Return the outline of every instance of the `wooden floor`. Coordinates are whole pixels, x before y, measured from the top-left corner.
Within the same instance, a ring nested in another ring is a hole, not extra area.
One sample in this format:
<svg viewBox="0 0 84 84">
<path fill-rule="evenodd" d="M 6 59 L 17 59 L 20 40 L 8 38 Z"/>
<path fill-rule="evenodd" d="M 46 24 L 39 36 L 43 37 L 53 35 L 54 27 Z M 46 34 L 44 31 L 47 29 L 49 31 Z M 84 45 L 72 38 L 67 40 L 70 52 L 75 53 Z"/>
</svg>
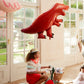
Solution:
<svg viewBox="0 0 84 84">
<path fill-rule="evenodd" d="M 28 84 L 25 79 L 23 79 L 10 83 L 5 83 L 8 84 Z"/>
<path fill-rule="evenodd" d="M 68 82 L 72 82 L 77 76 L 80 71 L 80 69 L 81 65 L 84 65 L 82 64 L 79 64 L 74 66 L 68 67 L 66 68 L 62 79 L 61 81 L 65 82 L 63 83 L 66 84 L 73 84 Z"/>
<path fill-rule="evenodd" d="M 83 64 L 78 64 L 80 65 L 76 65 L 74 66 L 68 67 L 65 69 L 63 77 L 61 81 L 65 83 L 63 84 L 72 84 L 68 82 L 70 82 L 76 78 L 79 72 L 80 68 L 80 66 Z M 11 83 L 5 83 L 8 84 L 29 84 L 25 82 L 27 81 L 25 79 L 21 79 L 23 80 L 19 80 Z"/>
</svg>

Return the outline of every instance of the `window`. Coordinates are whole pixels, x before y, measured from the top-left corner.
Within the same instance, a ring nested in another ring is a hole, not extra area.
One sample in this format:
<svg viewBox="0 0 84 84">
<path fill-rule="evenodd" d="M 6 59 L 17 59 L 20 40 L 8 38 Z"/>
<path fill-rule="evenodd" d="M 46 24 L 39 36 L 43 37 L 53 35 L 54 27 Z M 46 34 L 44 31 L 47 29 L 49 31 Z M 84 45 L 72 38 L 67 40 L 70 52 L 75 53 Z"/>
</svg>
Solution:
<svg viewBox="0 0 84 84">
<path fill-rule="evenodd" d="M 64 18 L 64 29 L 65 27 L 64 32 L 64 50 L 65 54 L 68 54 L 73 53 L 76 47 L 76 44 L 77 40 L 75 35 L 76 29 L 76 15 L 77 14 L 73 13 L 66 12 L 66 16 Z"/>
<path fill-rule="evenodd" d="M 19 63 L 24 62 L 24 59 L 28 52 L 30 50 L 35 47 L 36 35 L 34 35 L 30 34 L 32 35 L 23 33 L 21 31 L 22 28 L 25 28 L 31 25 L 34 20 L 37 16 L 37 8 L 35 7 L 26 7 L 24 8 L 23 8 L 18 11 L 14 13 L 13 26 L 13 58 L 14 56 L 13 62 L 15 63 Z M 25 1 L 31 1 L 32 2 L 37 0 L 22 0 Z"/>
<path fill-rule="evenodd" d="M 67 54 L 73 54 L 77 53 L 76 48 L 77 50 L 77 42 L 78 40 L 77 35 L 79 27 L 78 23 L 77 25 L 78 21 L 80 25 L 82 24 L 81 20 L 83 20 L 83 0 L 63 0 L 64 4 L 71 6 L 70 7 L 69 11 L 66 12 L 66 16 L 64 18 L 64 53 Z M 78 14 L 80 15 L 79 16 L 79 18 L 78 16 L 77 18 Z M 80 13 L 82 14 L 80 14 L 79 13 L 82 12 Z"/>
<path fill-rule="evenodd" d="M 65 5 L 69 5 L 70 7 L 70 8 L 83 9 L 83 0 L 63 0 L 63 1 Z"/>
<path fill-rule="evenodd" d="M 79 14 L 79 37 L 80 41 L 82 39 L 84 39 L 84 19 L 83 21 L 84 15 L 83 14 Z"/>
<path fill-rule="evenodd" d="M 0 11 L 0 65 L 6 65 L 7 64 L 6 59 L 7 61 L 7 41 L 6 43 L 7 38 L 7 34 L 6 21 L 6 13 L 2 11 Z"/>
</svg>

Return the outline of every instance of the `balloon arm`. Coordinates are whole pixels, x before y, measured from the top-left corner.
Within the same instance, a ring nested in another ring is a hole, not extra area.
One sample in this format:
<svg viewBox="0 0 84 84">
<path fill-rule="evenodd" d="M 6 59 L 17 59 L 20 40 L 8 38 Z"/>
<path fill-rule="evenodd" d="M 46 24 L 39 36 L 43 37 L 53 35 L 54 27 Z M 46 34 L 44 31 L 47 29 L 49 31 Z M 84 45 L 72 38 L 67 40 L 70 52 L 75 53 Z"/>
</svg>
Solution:
<svg viewBox="0 0 84 84">
<path fill-rule="evenodd" d="M 81 53 L 82 50 L 82 45 L 80 40 L 78 43 L 78 46 Z"/>
</svg>

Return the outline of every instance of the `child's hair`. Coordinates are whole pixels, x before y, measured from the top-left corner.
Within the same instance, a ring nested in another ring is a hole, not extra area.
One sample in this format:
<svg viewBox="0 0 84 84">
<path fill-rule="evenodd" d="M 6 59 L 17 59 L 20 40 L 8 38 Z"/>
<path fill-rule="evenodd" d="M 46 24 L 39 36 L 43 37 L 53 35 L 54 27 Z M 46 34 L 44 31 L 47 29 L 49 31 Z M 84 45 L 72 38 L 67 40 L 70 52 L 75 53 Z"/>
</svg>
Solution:
<svg viewBox="0 0 84 84">
<path fill-rule="evenodd" d="M 84 64 L 82 67 L 81 65 L 80 72 L 82 68 L 83 70 L 84 68 Z"/>
<path fill-rule="evenodd" d="M 35 59 L 34 55 L 39 51 L 35 49 L 31 49 L 29 53 L 27 54 L 26 58 L 26 62 L 30 61 L 31 59 Z"/>
</svg>

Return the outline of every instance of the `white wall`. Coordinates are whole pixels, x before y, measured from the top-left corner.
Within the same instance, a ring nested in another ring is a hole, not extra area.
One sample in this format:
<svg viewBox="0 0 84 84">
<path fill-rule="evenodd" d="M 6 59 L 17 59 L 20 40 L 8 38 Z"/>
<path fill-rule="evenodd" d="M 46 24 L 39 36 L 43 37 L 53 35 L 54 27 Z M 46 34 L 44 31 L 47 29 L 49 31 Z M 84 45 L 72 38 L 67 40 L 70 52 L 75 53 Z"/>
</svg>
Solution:
<svg viewBox="0 0 84 84">
<path fill-rule="evenodd" d="M 59 27 L 59 28 L 55 26 L 53 27 L 52 27 L 54 34 L 55 34 L 53 39 L 51 40 L 45 39 L 47 40 L 41 40 L 41 63 L 44 65 L 53 65 L 57 67 L 60 66 L 64 66 L 62 67 L 67 66 L 73 65 L 79 63 L 80 63 L 84 60 L 83 59 L 79 52 L 78 51 L 77 55 L 66 55 L 65 57 L 64 52 L 64 33 L 63 24 L 62 22 L 61 27 Z M 62 4 L 63 0 L 41 0 L 41 13 L 45 12 L 46 11 L 52 7 L 55 3 L 60 2 L 61 2 Z"/>
<path fill-rule="evenodd" d="M 51 31 L 55 34 L 53 39 L 51 40 L 48 39 L 48 38 L 45 40 L 41 40 L 41 62 L 42 64 L 46 64 L 58 66 L 64 65 L 64 49 L 63 51 L 64 47 L 63 43 L 64 45 L 63 37 L 64 39 L 63 35 L 64 37 L 63 31 L 64 31 L 62 26 L 59 28 L 55 26 L 52 27 L 53 31 Z M 51 8 L 56 2 L 56 0 L 41 0 L 41 13 L 42 13 Z"/>
</svg>

